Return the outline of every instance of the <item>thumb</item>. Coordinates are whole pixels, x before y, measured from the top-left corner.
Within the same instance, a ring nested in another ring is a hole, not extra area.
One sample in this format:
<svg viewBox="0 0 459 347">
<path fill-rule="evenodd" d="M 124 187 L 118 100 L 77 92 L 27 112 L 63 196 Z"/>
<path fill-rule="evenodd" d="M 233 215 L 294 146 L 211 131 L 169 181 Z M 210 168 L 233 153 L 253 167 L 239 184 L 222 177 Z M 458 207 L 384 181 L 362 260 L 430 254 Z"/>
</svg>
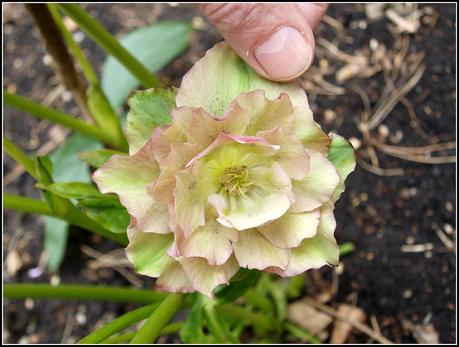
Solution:
<svg viewBox="0 0 459 347">
<path fill-rule="evenodd" d="M 255 3 L 221 3 L 219 4 L 204 4 L 200 5 L 202 12 L 214 24 L 225 39 L 240 56 L 260 74 L 266 78 L 277 81 L 289 81 L 301 75 L 313 62 L 315 44 L 313 30 L 325 12 L 327 5 L 312 3 L 265 4 Z"/>
</svg>

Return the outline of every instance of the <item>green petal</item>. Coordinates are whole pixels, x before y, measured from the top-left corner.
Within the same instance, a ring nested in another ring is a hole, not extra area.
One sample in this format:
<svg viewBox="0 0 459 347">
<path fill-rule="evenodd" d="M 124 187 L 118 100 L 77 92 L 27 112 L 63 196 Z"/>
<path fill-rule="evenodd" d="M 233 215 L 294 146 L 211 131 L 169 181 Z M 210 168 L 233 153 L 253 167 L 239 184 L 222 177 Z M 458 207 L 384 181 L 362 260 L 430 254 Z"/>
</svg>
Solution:
<svg viewBox="0 0 459 347">
<path fill-rule="evenodd" d="M 140 231 L 136 226 L 128 228 L 129 244 L 126 250 L 128 258 L 134 266 L 136 271 L 141 274 L 153 277 L 158 277 L 173 260 L 166 252 L 173 242 L 173 238 L 172 234 L 164 234 L 148 233 Z"/>
<path fill-rule="evenodd" d="M 308 173 L 305 178 L 299 181 L 293 181 L 292 185 L 292 189 L 296 199 L 295 203 L 291 207 L 289 211 L 293 213 L 311 211 L 319 207 L 324 203 L 330 200 L 339 182 L 340 178 L 333 164 L 319 152 L 311 151 L 307 151 L 310 158 L 310 168 Z"/>
<path fill-rule="evenodd" d="M 289 262 L 291 251 L 290 249 L 279 248 L 273 245 L 256 230 L 254 229 L 240 231 L 238 237 L 238 241 L 233 243 L 233 247 L 236 259 L 241 267 L 245 267 L 251 269 L 265 270 L 266 268 L 273 267 L 277 267 L 282 269 L 286 268 Z"/>
<path fill-rule="evenodd" d="M 154 88 L 146 90 L 135 91 L 129 99 L 128 103 L 131 111 L 127 114 L 126 135 L 129 145 L 129 150 L 130 154 L 135 153 L 142 148 L 150 137 L 154 128 L 158 126 L 170 125 L 172 120 L 170 115 L 171 109 L 175 107 L 175 100 L 176 90 L 169 88 Z"/>
<path fill-rule="evenodd" d="M 332 140 L 329 153 L 328 158 L 333 164 L 337 170 L 340 177 L 340 181 L 335 191 L 331 200 L 335 202 L 338 200 L 341 194 L 345 189 L 345 181 L 347 177 L 355 168 L 355 154 L 354 150 L 352 146 L 347 140 L 340 136 L 336 134 L 332 134 Z"/>
<path fill-rule="evenodd" d="M 292 83 L 276 83 L 265 79 L 260 76 L 237 55 L 227 43 L 222 42 L 207 51 L 206 55 L 195 64 L 183 78 L 179 91 L 176 98 L 177 106 L 201 107 L 210 113 L 219 116 L 223 115 L 228 106 L 239 94 L 259 89 L 264 90 L 268 98 L 273 99 L 277 98 L 283 92 L 288 94 L 294 106 L 299 105 L 304 107 L 308 107 L 307 97 L 303 89 L 296 84 Z"/>
<path fill-rule="evenodd" d="M 123 206 L 128 210 L 129 214 L 135 217 L 139 227 L 142 231 L 147 232 L 165 233 L 169 232 L 167 211 L 164 206 L 158 204 L 147 194 L 147 186 L 153 182 L 158 176 L 160 168 L 152 156 L 152 147 L 149 141 L 142 149 L 132 156 L 126 156 L 114 155 L 99 169 L 94 173 L 93 178 L 102 193 L 107 193 L 112 192 L 118 195 Z"/>
<path fill-rule="evenodd" d="M 319 224 L 320 212 L 316 210 L 315 211 L 296 214 L 291 213 L 287 213 L 280 218 L 268 224 L 257 228 L 260 233 L 274 245 L 281 248 L 294 248 L 299 246 L 304 239 L 314 237 L 317 232 L 317 228 Z"/>
</svg>

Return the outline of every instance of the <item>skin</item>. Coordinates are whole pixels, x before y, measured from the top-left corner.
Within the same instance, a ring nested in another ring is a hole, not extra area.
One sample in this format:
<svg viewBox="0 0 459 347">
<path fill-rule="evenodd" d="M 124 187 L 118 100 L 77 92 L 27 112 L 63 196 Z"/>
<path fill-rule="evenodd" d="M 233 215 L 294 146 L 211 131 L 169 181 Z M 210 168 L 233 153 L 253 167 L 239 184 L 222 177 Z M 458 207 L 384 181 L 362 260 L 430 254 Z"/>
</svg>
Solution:
<svg viewBox="0 0 459 347">
<path fill-rule="evenodd" d="M 315 43 L 313 31 L 326 11 L 328 5 L 316 3 L 267 3 L 263 4 L 241 3 L 215 3 L 198 5 L 202 12 L 213 24 L 225 39 L 239 55 L 243 59 L 261 75 L 265 78 L 280 82 L 293 80 L 306 71 L 313 61 Z"/>
</svg>

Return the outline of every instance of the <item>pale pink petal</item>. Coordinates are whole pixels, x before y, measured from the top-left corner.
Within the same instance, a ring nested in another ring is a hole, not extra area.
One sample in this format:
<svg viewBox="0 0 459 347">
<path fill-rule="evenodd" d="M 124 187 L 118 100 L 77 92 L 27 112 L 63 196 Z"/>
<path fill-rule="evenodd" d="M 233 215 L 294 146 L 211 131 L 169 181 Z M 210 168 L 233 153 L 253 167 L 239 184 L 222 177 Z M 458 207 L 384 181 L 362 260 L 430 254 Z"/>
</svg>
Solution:
<svg viewBox="0 0 459 347">
<path fill-rule="evenodd" d="M 296 201 L 291 207 L 289 211 L 294 213 L 311 211 L 319 207 L 324 203 L 330 200 L 336 188 L 340 181 L 340 177 L 336 169 L 330 161 L 318 152 L 312 151 L 307 151 L 310 158 L 310 169 L 305 178 L 299 181 L 293 181 L 292 188 Z"/>
<path fill-rule="evenodd" d="M 313 268 L 319 268 L 325 265 L 337 266 L 339 259 L 339 248 L 333 235 L 336 225 L 333 213 L 333 204 L 327 203 L 320 209 L 321 217 L 316 236 L 304 239 L 299 247 L 293 249 L 290 261 L 287 268 L 284 270 L 279 267 L 269 269 L 269 271 L 275 272 L 282 276 L 294 276 Z"/>
<path fill-rule="evenodd" d="M 196 291 L 192 283 L 179 262 L 174 260 L 166 267 L 161 275 L 156 282 L 156 287 L 162 290 L 169 292 L 173 292 L 188 293 Z"/>
<path fill-rule="evenodd" d="M 291 213 L 287 213 L 278 219 L 270 223 L 257 228 L 260 233 L 274 245 L 281 248 L 294 248 L 299 246 L 304 239 L 312 237 L 316 235 L 319 222 L 320 212 L 316 209 L 315 211 L 296 214 Z"/>
<path fill-rule="evenodd" d="M 206 258 L 208 263 L 211 265 L 221 265 L 225 263 L 233 253 L 232 245 L 230 241 L 237 241 L 238 233 L 235 229 L 224 227 L 214 219 L 208 218 L 204 226 L 200 227 L 193 232 L 188 239 L 182 238 L 181 242 L 178 243 L 179 254 L 185 257 L 197 257 Z"/>
<path fill-rule="evenodd" d="M 290 249 L 278 248 L 271 243 L 265 238 L 255 229 L 240 231 L 238 237 L 238 241 L 233 243 L 233 247 L 236 258 L 240 266 L 245 268 L 263 270 L 270 267 L 278 267 L 282 269 L 286 268 L 289 262 L 291 251 Z"/>
<path fill-rule="evenodd" d="M 239 265 L 235 258 L 231 256 L 225 264 L 221 265 L 209 265 L 205 259 L 199 258 L 181 258 L 179 261 L 193 285 L 194 289 L 212 298 L 213 298 L 213 291 L 218 285 L 230 283 L 228 282 L 236 273 L 239 269 Z"/>
<path fill-rule="evenodd" d="M 331 142 L 331 138 L 327 134 L 323 132 L 319 125 L 314 121 L 312 111 L 307 107 L 296 107 L 294 110 L 294 118 L 293 127 L 298 138 L 307 149 L 313 150 L 320 153 L 326 157 L 329 150 L 329 146 Z"/>
<path fill-rule="evenodd" d="M 302 143 L 297 139 L 295 134 L 280 127 L 278 127 L 270 131 L 264 131 L 257 133 L 257 136 L 264 138 L 271 144 L 280 146 L 279 150 L 276 155 L 276 160 L 290 177 L 296 180 L 300 180 L 304 178 L 309 169 L 309 158 Z"/>
</svg>

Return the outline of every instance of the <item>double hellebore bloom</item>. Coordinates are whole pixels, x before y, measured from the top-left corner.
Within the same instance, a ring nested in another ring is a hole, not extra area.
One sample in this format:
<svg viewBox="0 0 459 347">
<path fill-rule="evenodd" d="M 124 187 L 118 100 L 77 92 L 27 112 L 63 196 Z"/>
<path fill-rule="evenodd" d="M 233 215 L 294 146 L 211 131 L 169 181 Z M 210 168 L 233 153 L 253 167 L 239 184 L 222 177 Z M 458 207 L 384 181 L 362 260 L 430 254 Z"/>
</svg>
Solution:
<svg viewBox="0 0 459 347">
<path fill-rule="evenodd" d="M 292 84 L 279 84 L 267 81 L 258 76 L 223 42 L 212 48 L 185 76 L 175 99 L 176 107 L 171 110 L 172 124 L 148 129 L 147 136 L 142 136 L 137 128 L 128 124 L 127 137 L 130 143 L 130 156 L 115 155 L 93 175 L 102 193 L 115 192 L 131 216 L 131 223 L 128 229 L 129 243 L 126 254 L 139 273 L 157 278 L 157 286 L 167 291 L 178 292 L 198 291 L 211 297 L 214 288 L 229 281 L 241 267 L 276 273 L 282 276 L 294 276 L 312 268 L 337 264 L 339 251 L 334 235 L 336 223 L 333 215 L 334 203 L 344 189 L 344 179 L 354 166 L 353 155 L 343 167 L 337 168 L 331 160 L 332 139 L 342 148 L 349 148 L 347 142 L 338 136 L 328 137 L 314 121 L 304 91 Z M 135 125 L 137 115 L 131 114 L 128 121 Z M 142 128 L 140 117 L 136 123 Z"/>
</svg>

